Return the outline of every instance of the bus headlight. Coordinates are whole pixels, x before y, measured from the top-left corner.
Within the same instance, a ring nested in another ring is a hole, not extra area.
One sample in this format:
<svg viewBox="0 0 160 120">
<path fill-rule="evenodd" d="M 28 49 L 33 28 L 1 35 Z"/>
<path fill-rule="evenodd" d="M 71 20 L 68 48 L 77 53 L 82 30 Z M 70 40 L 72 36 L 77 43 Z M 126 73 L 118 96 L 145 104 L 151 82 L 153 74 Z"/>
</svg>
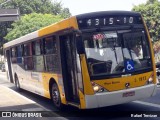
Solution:
<svg viewBox="0 0 160 120">
<path fill-rule="evenodd" d="M 153 84 L 154 77 L 153 72 L 152 74 L 148 80 L 146 84 Z"/>
<path fill-rule="evenodd" d="M 106 92 L 107 92 L 107 90 L 93 82 L 91 82 L 93 89 L 95 93 Z"/>
</svg>

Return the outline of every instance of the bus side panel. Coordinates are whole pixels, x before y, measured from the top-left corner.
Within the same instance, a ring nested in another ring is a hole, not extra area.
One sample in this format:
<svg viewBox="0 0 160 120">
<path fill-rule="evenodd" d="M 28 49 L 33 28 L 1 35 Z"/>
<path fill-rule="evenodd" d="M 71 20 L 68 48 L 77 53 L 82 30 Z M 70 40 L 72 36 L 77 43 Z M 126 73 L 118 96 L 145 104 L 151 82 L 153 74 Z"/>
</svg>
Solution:
<svg viewBox="0 0 160 120">
<path fill-rule="evenodd" d="M 62 78 L 62 75 L 55 74 L 51 73 L 42 73 L 42 82 L 44 90 L 44 97 L 51 98 L 50 94 L 49 85 L 51 79 L 54 79 L 59 88 L 60 93 L 61 97 L 61 100 L 63 104 L 66 104 L 66 102 L 64 90 Z"/>
<path fill-rule="evenodd" d="M 84 94 L 89 95 L 93 95 L 94 93 L 90 80 L 90 78 L 88 72 L 88 68 L 87 67 L 85 55 L 83 54 L 84 55 L 80 55 L 82 68 L 82 74 L 83 78 L 84 90 Z"/>
<path fill-rule="evenodd" d="M 27 90 L 34 93 L 38 94 L 39 93 L 35 91 L 37 91 L 36 88 L 36 82 L 33 82 L 32 78 L 31 80 L 31 76 L 32 72 L 30 71 L 26 71 L 23 67 L 18 64 L 14 64 L 16 63 L 12 64 L 13 75 L 17 75 L 18 80 L 20 85 L 20 88 Z"/>
<path fill-rule="evenodd" d="M 84 94 L 80 91 L 82 90 L 79 90 L 79 94 L 80 102 L 80 109 L 85 109 L 86 107 L 86 103 Z"/>
</svg>

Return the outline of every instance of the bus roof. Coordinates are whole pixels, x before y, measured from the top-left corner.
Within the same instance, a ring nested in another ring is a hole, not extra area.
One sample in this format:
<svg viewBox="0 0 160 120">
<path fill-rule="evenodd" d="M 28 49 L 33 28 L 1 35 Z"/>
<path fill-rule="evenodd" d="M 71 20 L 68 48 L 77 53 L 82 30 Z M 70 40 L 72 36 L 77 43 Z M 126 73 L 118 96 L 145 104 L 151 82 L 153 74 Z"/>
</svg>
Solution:
<svg viewBox="0 0 160 120">
<path fill-rule="evenodd" d="M 69 28 L 73 28 L 78 29 L 77 21 L 75 16 L 74 16 L 56 23 L 55 23 L 43 28 L 31 33 L 25 35 L 21 37 L 11 41 L 5 44 L 4 44 L 3 48 L 5 49 L 12 46 L 22 43 L 26 42 L 27 41 L 32 40 L 36 38 L 51 34 L 52 33 L 65 29 Z"/>
<path fill-rule="evenodd" d="M 94 17 L 99 17 L 113 15 L 125 15 L 140 16 L 140 13 L 128 11 L 99 11 L 101 12 L 96 12 L 88 13 L 77 15 L 61 21 L 50 25 L 34 32 L 28 34 L 16 39 L 9 42 L 3 45 L 4 49 L 18 44 L 21 43 L 31 40 L 35 39 L 36 38 L 51 34 L 52 33 L 72 27 L 73 28 L 78 29 L 77 19 L 78 21 L 78 19 L 82 19 Z"/>
<path fill-rule="evenodd" d="M 94 12 L 82 14 L 76 16 L 77 19 L 81 19 L 93 17 L 109 16 L 116 15 L 121 15 L 119 16 L 124 15 L 129 16 L 127 15 L 134 16 L 140 16 L 140 13 L 131 11 L 100 11 L 98 12 Z"/>
</svg>

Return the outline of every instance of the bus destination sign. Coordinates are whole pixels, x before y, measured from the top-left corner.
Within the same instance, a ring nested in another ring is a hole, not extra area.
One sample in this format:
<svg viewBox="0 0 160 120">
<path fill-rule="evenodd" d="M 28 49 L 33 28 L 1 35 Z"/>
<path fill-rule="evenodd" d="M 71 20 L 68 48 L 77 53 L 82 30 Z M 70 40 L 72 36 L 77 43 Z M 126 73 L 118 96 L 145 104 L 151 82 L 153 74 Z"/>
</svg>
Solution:
<svg viewBox="0 0 160 120">
<path fill-rule="evenodd" d="M 96 18 L 80 19 L 78 20 L 78 24 L 80 29 L 85 29 L 89 28 L 102 27 L 108 26 L 119 25 L 127 25 L 138 24 L 142 24 L 142 20 L 140 16 L 137 17 L 133 16 L 124 16 L 118 17 L 120 16 L 116 17 L 118 16 L 112 16 L 108 17 L 100 18 Z"/>
</svg>

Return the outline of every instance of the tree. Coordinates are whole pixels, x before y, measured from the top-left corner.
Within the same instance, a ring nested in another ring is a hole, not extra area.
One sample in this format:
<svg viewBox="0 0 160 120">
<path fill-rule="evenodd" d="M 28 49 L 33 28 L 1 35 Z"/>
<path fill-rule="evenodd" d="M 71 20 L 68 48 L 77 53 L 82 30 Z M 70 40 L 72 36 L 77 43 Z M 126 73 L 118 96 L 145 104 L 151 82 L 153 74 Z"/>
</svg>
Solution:
<svg viewBox="0 0 160 120">
<path fill-rule="evenodd" d="M 11 31 L 10 29 L 10 31 L 5 38 L 6 39 L 9 41 L 13 40 L 14 39 L 18 38 L 22 36 L 37 30 L 43 27 L 59 21 L 63 19 L 62 17 L 58 15 L 44 14 L 38 13 L 40 14 L 36 13 L 32 13 L 32 14 L 25 15 L 20 19 L 22 20 L 17 21 L 12 24 L 13 28 Z"/>
<path fill-rule="evenodd" d="M 51 0 L 10 0 L 12 1 L 8 2 L 1 7 L 6 8 L 19 8 L 20 12 L 21 15 L 33 13 L 44 13 L 57 15 L 61 14 L 64 9 L 65 9 L 67 8 L 63 8 L 61 2 L 58 2 L 54 0 L 55 1 Z M 69 8 L 67 12 L 66 13 L 66 14 L 71 15 L 69 11 Z M 2 3 L 7 0 L 0 0 L 0 3 Z M 69 17 L 71 16 L 66 16 Z"/>
<path fill-rule="evenodd" d="M 149 30 L 151 37 L 153 41 L 156 41 L 160 39 L 160 8 L 159 10 L 160 6 L 160 1 L 156 0 L 148 0 L 145 4 L 141 4 L 137 6 L 134 6 L 132 10 L 138 12 L 140 12 L 144 18 L 145 21 Z"/>
<path fill-rule="evenodd" d="M 20 11 L 20 15 L 22 16 L 26 14 L 36 13 L 51 14 L 55 15 L 59 15 L 64 18 L 70 17 L 71 15 L 71 13 L 70 13 L 68 8 L 63 8 L 62 4 L 60 3 L 62 2 L 58 2 L 54 0 L 55 1 L 51 0 L 10 0 L 10 1 L 6 3 L 1 6 L 3 8 L 18 8 Z M 2 47 L 5 42 L 7 42 L 4 38 L 4 36 L 6 36 L 8 32 L 7 30 L 9 27 L 11 32 L 11 29 L 15 26 L 11 26 L 11 23 L 13 22 L 0 22 L 0 54 L 2 54 Z M 7 0 L 0 0 L 0 3 L 3 3 Z M 65 12 L 65 13 L 63 12 L 64 10 Z"/>
<path fill-rule="evenodd" d="M 72 15 L 71 14 L 69 11 L 69 8 L 65 8 L 61 11 L 60 15 L 64 18 L 67 18 Z"/>
</svg>

